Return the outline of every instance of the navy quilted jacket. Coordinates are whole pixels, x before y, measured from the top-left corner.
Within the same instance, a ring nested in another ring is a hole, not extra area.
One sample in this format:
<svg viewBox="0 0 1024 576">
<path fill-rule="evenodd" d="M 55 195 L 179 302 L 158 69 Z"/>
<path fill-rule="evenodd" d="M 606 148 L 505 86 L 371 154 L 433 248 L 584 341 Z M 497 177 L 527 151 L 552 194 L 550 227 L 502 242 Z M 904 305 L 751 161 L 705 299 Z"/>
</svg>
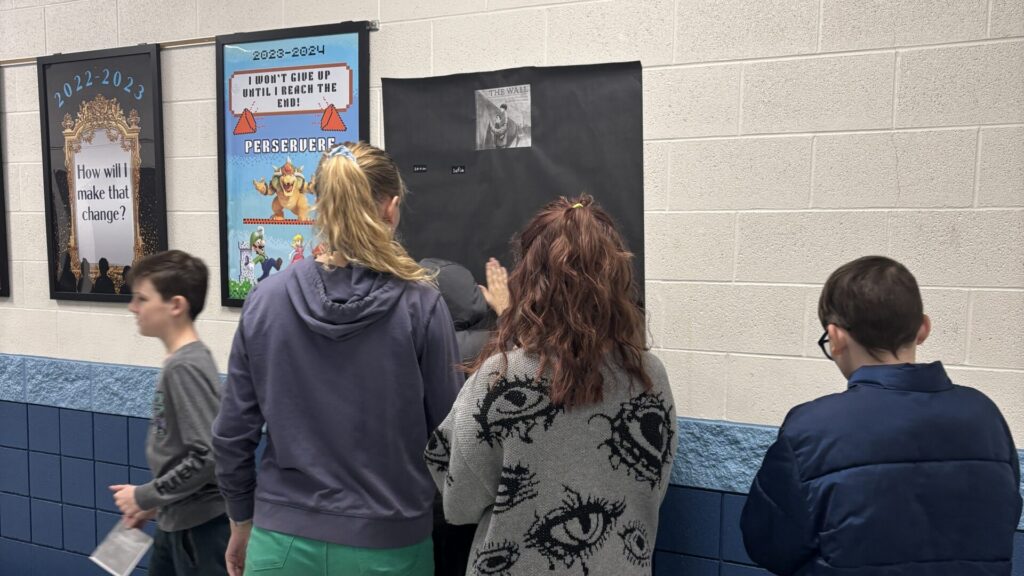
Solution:
<svg viewBox="0 0 1024 576">
<path fill-rule="evenodd" d="M 1005 421 L 995 404 L 976 389 L 953 385 L 939 362 L 931 364 L 910 364 L 862 367 L 851 376 L 846 392 L 826 396 L 794 408 L 788 415 L 751 488 L 741 521 L 746 549 L 752 559 L 775 574 L 807 576 L 935 576 L 1010 575 L 1014 531 L 1021 514 L 1019 459 Z"/>
</svg>

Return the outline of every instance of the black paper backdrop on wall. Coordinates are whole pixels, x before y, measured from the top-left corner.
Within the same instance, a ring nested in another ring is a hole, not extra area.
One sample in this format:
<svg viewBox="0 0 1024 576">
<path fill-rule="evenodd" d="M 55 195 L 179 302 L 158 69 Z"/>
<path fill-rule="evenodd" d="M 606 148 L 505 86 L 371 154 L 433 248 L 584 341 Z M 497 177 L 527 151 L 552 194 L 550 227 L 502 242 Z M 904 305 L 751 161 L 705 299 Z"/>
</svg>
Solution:
<svg viewBox="0 0 1024 576">
<path fill-rule="evenodd" d="M 435 257 L 459 262 L 471 270 L 478 282 L 485 283 L 484 264 L 491 255 L 511 266 L 510 239 L 538 210 L 554 198 L 588 192 L 613 216 L 634 254 L 637 283 L 642 299 L 644 283 L 642 129 L 642 79 L 640 62 L 595 65 L 514 69 L 419 79 L 383 79 L 385 146 L 398 163 L 411 192 L 404 206 L 399 230 L 402 241 L 414 258 Z"/>
<path fill-rule="evenodd" d="M 0 169 L 0 297 L 10 296 L 9 250 L 8 249 L 10 238 L 7 225 L 8 220 L 8 216 L 6 208 L 6 192 L 3 171 Z M 0 146 L 0 158 L 3 158 L 3 153 L 2 146 Z M 2 94 L 0 94 L 0 101 L 2 101 Z M 2 131 L 2 126 L 0 126 L 0 131 Z"/>
<path fill-rule="evenodd" d="M 52 56 L 38 59 L 47 241 L 51 298 L 59 299 L 127 302 L 131 292 L 123 281 L 124 270 L 140 257 L 167 249 L 167 240 L 159 50 L 157 44 Z"/>
</svg>

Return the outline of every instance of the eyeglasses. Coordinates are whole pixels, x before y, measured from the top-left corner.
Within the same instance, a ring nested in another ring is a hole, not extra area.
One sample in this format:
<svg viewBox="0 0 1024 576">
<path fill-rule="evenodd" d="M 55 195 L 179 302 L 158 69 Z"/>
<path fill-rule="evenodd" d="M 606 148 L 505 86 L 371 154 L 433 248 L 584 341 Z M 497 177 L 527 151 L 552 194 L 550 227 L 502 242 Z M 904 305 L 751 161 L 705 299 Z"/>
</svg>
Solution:
<svg viewBox="0 0 1024 576">
<path fill-rule="evenodd" d="M 827 328 L 822 335 L 818 340 L 818 345 L 821 349 L 826 358 L 833 360 L 831 353 L 831 349 L 829 337 Z"/>
</svg>

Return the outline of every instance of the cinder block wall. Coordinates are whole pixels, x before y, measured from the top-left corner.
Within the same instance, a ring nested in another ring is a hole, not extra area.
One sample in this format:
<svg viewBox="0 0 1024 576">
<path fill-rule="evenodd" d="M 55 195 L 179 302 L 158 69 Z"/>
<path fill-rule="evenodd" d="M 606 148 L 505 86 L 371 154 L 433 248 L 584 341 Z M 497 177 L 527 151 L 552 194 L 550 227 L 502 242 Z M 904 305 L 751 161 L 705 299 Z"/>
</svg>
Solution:
<svg viewBox="0 0 1024 576">
<path fill-rule="evenodd" d="M 653 344 L 670 369 L 681 416 L 776 425 L 791 405 L 842 388 L 839 373 L 818 355 L 815 304 L 820 285 L 833 267 L 862 254 L 883 253 L 904 261 L 918 276 L 936 331 L 922 350 L 925 359 L 943 359 L 957 381 L 981 388 L 1001 406 L 1020 444 L 1024 444 L 1024 133 L 1024 0 L 730 0 L 368 0 L 80 0 L 74 1 L 0 0 L 0 60 L 352 19 L 380 19 L 381 30 L 372 34 L 371 140 L 383 144 L 380 77 L 415 77 L 528 65 L 557 65 L 640 59 L 644 65 L 646 250 Z M 36 69 L 31 63 L 0 67 L 4 174 L 7 182 L 14 296 L 0 301 L 0 353 L 158 366 L 163 353 L 158 343 L 135 335 L 134 322 L 123 306 L 48 300 Z M 203 256 L 218 279 L 215 57 L 211 44 L 163 51 L 169 245 Z M 199 326 L 223 369 L 238 314 L 220 307 L 216 283 Z"/>
</svg>

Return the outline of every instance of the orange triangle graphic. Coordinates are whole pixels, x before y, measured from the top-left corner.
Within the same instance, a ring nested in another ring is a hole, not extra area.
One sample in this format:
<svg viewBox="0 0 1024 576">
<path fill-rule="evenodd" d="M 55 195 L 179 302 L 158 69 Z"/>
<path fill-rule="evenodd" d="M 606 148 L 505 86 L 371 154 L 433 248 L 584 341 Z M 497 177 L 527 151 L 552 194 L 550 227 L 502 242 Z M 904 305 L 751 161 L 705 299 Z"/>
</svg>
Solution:
<svg viewBox="0 0 1024 576">
<path fill-rule="evenodd" d="M 324 111 L 321 120 L 321 129 L 324 131 L 346 131 L 347 129 L 338 112 L 334 104 L 330 104 Z"/>
<path fill-rule="evenodd" d="M 247 108 L 245 108 L 236 125 L 233 132 L 234 135 L 252 134 L 256 132 L 256 125 L 254 117 L 251 111 Z"/>
</svg>

